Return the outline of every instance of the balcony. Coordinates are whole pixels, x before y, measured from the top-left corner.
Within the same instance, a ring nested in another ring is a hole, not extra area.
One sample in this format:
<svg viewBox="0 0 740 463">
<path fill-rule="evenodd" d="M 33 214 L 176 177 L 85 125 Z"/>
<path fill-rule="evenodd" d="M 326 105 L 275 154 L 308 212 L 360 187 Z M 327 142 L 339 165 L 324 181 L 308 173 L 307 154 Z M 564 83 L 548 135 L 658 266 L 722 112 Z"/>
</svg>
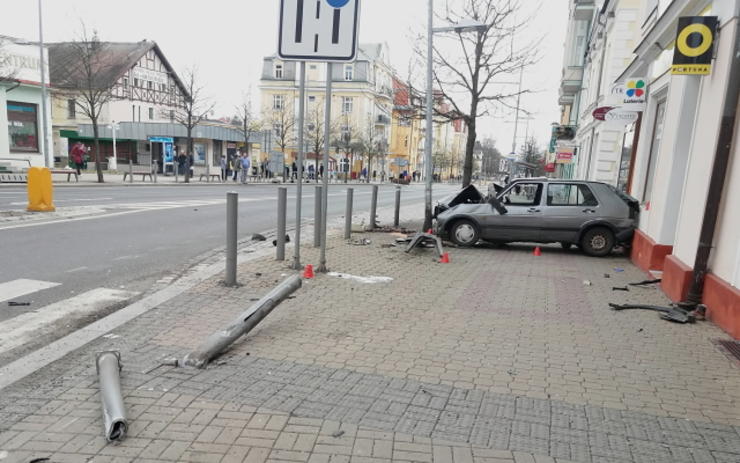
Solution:
<svg viewBox="0 0 740 463">
<path fill-rule="evenodd" d="M 561 97 L 573 97 L 581 88 L 584 71 L 582 66 L 568 66 L 563 69 L 563 74 L 561 82 L 560 91 Z"/>
<path fill-rule="evenodd" d="M 578 20 L 591 20 L 593 16 L 595 7 L 594 0 L 574 0 L 573 4 L 572 15 L 573 19 Z"/>
</svg>

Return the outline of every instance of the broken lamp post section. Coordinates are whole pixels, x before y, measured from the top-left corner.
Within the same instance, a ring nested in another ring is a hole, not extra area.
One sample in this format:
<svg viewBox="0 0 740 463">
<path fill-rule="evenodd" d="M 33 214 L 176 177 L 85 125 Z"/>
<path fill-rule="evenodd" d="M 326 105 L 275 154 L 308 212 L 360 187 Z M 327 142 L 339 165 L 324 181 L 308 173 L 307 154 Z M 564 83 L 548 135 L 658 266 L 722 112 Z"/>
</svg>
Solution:
<svg viewBox="0 0 740 463">
<path fill-rule="evenodd" d="M 96 367 L 99 378 L 100 394 L 102 404 L 104 425 L 106 438 L 109 442 L 122 440 L 126 434 L 128 426 L 126 418 L 120 383 L 120 377 L 121 365 L 119 352 L 111 351 L 98 353 L 96 360 Z"/>
<path fill-rule="evenodd" d="M 303 285 L 300 275 L 294 275 L 281 283 L 270 292 L 244 312 L 225 329 L 214 333 L 196 350 L 188 354 L 184 359 L 183 364 L 190 367 L 203 368 L 214 358 L 224 351 L 235 341 L 252 330 L 284 300 Z"/>
</svg>

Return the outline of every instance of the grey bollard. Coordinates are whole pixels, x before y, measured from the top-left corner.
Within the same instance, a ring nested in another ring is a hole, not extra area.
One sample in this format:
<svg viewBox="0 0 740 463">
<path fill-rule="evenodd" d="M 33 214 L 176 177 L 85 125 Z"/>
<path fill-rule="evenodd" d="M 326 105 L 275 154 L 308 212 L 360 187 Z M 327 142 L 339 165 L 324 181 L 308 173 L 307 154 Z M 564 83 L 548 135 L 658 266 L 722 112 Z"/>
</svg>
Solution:
<svg viewBox="0 0 740 463">
<path fill-rule="evenodd" d="M 401 188 L 399 185 L 396 189 L 395 196 L 395 200 L 394 223 L 394 227 L 399 227 L 400 221 L 400 216 L 401 194 Z"/>
<path fill-rule="evenodd" d="M 228 286 L 235 286 L 237 282 L 237 238 L 238 216 L 238 193 L 234 192 L 228 192 L 227 194 L 226 251 L 226 267 L 225 284 Z"/>
<path fill-rule="evenodd" d="M 155 160 L 153 166 L 153 172 L 152 170 L 153 178 L 153 183 L 157 183 L 158 179 L 158 162 L 159 161 Z"/>
<path fill-rule="evenodd" d="M 351 238 L 352 228 L 352 223 L 353 201 L 353 188 L 347 188 L 347 195 L 345 215 L 345 223 L 344 238 L 348 240 Z"/>
<path fill-rule="evenodd" d="M 242 336 L 247 334 L 263 320 L 277 306 L 290 295 L 302 286 L 302 278 L 298 275 L 293 275 L 284 281 L 244 312 L 225 329 L 214 333 L 196 350 L 186 355 L 182 363 L 188 367 L 203 368 L 214 358 L 225 350 L 235 341 Z"/>
<path fill-rule="evenodd" d="M 377 214 L 378 187 L 377 185 L 373 185 L 372 190 L 371 209 L 370 214 L 369 229 L 374 230 L 377 226 L 376 220 Z"/>
<path fill-rule="evenodd" d="M 129 183 L 133 183 L 133 163 L 131 158 L 129 158 Z"/>
<path fill-rule="evenodd" d="M 277 235 L 276 243 L 277 242 L 276 260 L 281 261 L 285 260 L 286 231 L 287 209 L 287 188 L 281 186 L 278 190 L 278 212 Z"/>
<path fill-rule="evenodd" d="M 120 441 L 125 437 L 128 427 L 120 384 L 120 372 L 121 368 L 120 357 L 120 353 L 114 351 L 100 352 L 96 358 L 96 369 L 98 373 L 103 414 L 105 437 L 110 442 L 115 440 Z"/>
<path fill-rule="evenodd" d="M 321 245 L 321 233 L 322 201 L 323 195 L 322 197 L 323 186 L 316 186 L 315 189 L 314 228 L 314 247 L 318 249 Z"/>
</svg>

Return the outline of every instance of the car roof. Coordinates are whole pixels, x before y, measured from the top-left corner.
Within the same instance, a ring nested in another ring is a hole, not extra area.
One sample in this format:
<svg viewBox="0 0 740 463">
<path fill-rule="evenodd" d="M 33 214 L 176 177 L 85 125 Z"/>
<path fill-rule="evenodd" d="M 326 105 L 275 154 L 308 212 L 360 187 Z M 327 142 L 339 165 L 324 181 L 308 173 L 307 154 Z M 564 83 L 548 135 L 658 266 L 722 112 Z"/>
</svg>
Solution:
<svg viewBox="0 0 740 463">
<path fill-rule="evenodd" d="M 606 183 L 603 182 L 587 180 L 565 179 L 554 178 L 546 177 L 529 177 L 527 178 L 519 178 L 515 179 L 510 183 L 529 182 L 533 181 L 544 182 L 555 182 L 559 183 L 564 182 L 572 183 L 591 184 L 598 184 L 602 185 Z"/>
</svg>

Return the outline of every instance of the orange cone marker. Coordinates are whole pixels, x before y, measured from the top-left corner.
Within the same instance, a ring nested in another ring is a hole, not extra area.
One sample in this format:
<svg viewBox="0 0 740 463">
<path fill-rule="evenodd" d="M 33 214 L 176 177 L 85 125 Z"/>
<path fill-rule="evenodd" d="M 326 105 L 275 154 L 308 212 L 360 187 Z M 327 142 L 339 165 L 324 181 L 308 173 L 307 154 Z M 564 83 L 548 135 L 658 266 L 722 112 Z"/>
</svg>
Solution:
<svg viewBox="0 0 740 463">
<path fill-rule="evenodd" d="M 442 257 L 439 263 L 446 264 L 450 263 L 449 253 L 445 252 Z"/>
<path fill-rule="evenodd" d="M 313 267 L 311 264 L 309 264 L 305 266 L 303 277 L 305 279 L 312 279 L 315 277 Z"/>
<path fill-rule="evenodd" d="M 541 248 L 538 246 L 537 246 L 534 251 L 534 256 L 538 257 L 542 255 Z"/>
</svg>

